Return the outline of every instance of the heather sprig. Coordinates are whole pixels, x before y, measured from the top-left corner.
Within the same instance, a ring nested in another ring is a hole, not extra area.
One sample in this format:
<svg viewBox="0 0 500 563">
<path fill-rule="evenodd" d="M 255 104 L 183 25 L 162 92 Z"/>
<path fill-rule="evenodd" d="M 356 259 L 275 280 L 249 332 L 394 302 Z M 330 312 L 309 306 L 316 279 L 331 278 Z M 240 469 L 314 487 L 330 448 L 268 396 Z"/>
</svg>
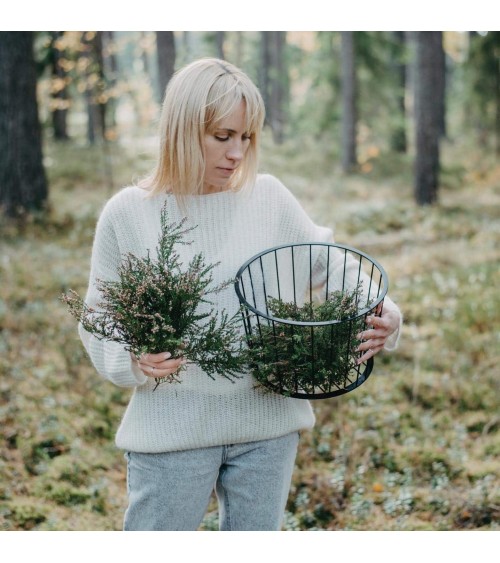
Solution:
<svg viewBox="0 0 500 563">
<path fill-rule="evenodd" d="M 239 353 L 243 344 L 239 324 L 239 314 L 229 317 L 225 311 L 216 312 L 209 296 L 218 293 L 233 282 L 229 280 L 214 287 L 212 271 L 218 264 L 207 264 L 201 252 L 196 254 L 184 269 L 175 245 L 192 243 L 185 240 L 185 235 L 197 227 L 185 228 L 186 217 L 178 222 L 169 223 L 165 205 L 161 212 L 161 232 L 155 257 L 148 251 L 145 257 L 138 257 L 130 253 L 126 254 L 118 268 L 116 281 L 98 279 L 95 284 L 102 298 L 95 308 L 90 308 L 77 293 L 71 290 L 60 298 L 68 305 L 70 313 L 79 321 L 84 329 L 99 339 L 117 342 L 125 345 L 125 349 L 138 357 L 144 353 L 171 352 L 174 358 L 182 355 L 188 362 L 197 363 L 213 380 L 217 374 L 230 379 L 237 378 L 246 365 L 244 356 Z M 157 384 L 167 381 L 180 381 L 176 374 L 166 378 L 157 378 Z"/>
<path fill-rule="evenodd" d="M 268 299 L 269 312 L 274 318 L 302 322 L 340 321 L 338 323 L 321 326 L 296 325 L 283 323 L 278 321 L 260 322 L 249 343 L 249 361 L 254 367 L 254 376 L 263 386 L 268 386 L 285 394 L 300 392 L 313 394 L 325 389 L 330 389 L 333 385 L 341 388 L 345 385 L 351 370 L 355 369 L 358 355 L 356 351 L 357 343 L 356 335 L 364 328 L 364 317 L 358 317 L 359 305 L 362 287 L 360 283 L 353 291 L 331 291 L 322 303 L 308 302 L 301 306 L 293 302 L 286 302 L 273 298 Z"/>
</svg>

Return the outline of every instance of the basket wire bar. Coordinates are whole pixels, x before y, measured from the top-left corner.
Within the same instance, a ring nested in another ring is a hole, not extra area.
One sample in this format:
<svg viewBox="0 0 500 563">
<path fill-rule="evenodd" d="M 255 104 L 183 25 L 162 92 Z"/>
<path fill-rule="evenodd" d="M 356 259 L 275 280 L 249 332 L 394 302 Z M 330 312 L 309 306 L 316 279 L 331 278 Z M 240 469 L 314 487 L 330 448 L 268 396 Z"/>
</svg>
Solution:
<svg viewBox="0 0 500 563">
<path fill-rule="evenodd" d="M 309 288 L 310 302 L 312 302 L 312 284 L 313 286 L 312 279 L 312 246 L 309 246 Z"/>
<path fill-rule="evenodd" d="M 355 248 L 338 244 L 310 242 L 277 246 L 257 254 L 242 265 L 237 274 L 234 285 L 240 303 L 246 339 L 249 347 L 258 350 L 266 342 L 270 349 L 252 368 L 259 382 L 273 391 L 293 398 L 316 399 L 333 397 L 352 391 L 366 381 L 373 369 L 373 357 L 359 365 L 351 360 L 363 354 L 354 352 L 358 342 L 355 337 L 369 314 L 380 314 L 388 287 L 387 275 L 378 262 Z M 349 314 L 349 318 L 336 318 L 328 320 L 317 320 L 309 315 L 316 303 L 329 299 L 330 292 L 352 291 L 354 286 L 358 287 L 362 281 L 361 293 L 356 293 L 354 302 L 357 312 Z M 288 303 L 298 310 L 308 305 L 308 313 L 295 318 L 279 318 L 270 304 L 271 299 Z M 340 358 L 350 368 L 340 375 L 326 369 L 336 358 Z M 256 375 L 271 364 L 275 365 L 268 380 L 264 381 Z M 307 379 L 302 379 L 297 374 L 305 374 Z"/>
<path fill-rule="evenodd" d="M 263 270 L 262 256 L 260 256 L 259 259 L 262 276 L 263 282 L 264 294 L 267 295 L 265 280 L 264 269 Z M 266 311 L 269 316 L 268 304 L 266 299 L 265 303 L 266 305 Z"/>
<path fill-rule="evenodd" d="M 277 290 L 278 299 L 282 300 L 281 299 L 281 295 L 279 277 L 279 272 L 277 256 L 277 252 L 274 252 L 275 262 L 276 270 Z"/>
<path fill-rule="evenodd" d="M 327 250 L 327 260 L 326 271 L 329 271 L 330 259 L 330 247 L 328 247 Z M 325 286 L 325 299 L 327 298 L 329 290 L 329 276 L 327 276 L 327 278 Z"/>
</svg>

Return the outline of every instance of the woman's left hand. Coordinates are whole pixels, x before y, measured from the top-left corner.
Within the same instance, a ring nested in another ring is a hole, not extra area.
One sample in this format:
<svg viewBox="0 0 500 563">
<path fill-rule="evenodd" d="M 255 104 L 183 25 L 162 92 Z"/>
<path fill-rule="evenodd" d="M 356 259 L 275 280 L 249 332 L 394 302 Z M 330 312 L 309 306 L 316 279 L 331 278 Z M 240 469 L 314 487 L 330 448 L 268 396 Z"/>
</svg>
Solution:
<svg viewBox="0 0 500 563">
<path fill-rule="evenodd" d="M 156 354 L 143 354 L 138 358 L 133 354 L 131 354 L 132 360 L 136 362 L 141 371 L 148 377 L 157 378 L 170 377 L 177 373 L 180 367 L 186 363 L 186 361 L 183 357 L 175 358 L 168 352 Z"/>
<path fill-rule="evenodd" d="M 381 317 L 372 315 L 366 318 L 366 322 L 369 328 L 358 334 L 357 337 L 362 342 L 355 351 L 364 352 L 357 361 L 358 364 L 365 362 L 383 349 L 389 337 L 399 328 L 400 322 L 399 314 L 394 311 L 387 310 L 383 312 Z"/>
</svg>

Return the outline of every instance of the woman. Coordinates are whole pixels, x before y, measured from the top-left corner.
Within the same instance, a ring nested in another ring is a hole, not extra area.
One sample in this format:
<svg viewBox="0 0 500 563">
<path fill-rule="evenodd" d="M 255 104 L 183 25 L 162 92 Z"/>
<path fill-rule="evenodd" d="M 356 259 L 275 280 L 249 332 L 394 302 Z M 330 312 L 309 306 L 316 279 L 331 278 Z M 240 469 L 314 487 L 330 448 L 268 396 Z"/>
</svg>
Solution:
<svg viewBox="0 0 500 563">
<path fill-rule="evenodd" d="M 124 517 L 124 530 L 196 530 L 204 517 L 214 486 L 219 503 L 220 530 L 280 530 L 290 485 L 300 431 L 313 428 L 314 416 L 309 401 L 288 398 L 258 389 L 249 373 L 233 382 L 224 378 L 210 379 L 196 365 L 188 364 L 178 371 L 185 359 L 171 357 L 170 351 L 133 358 L 119 344 L 99 341 L 80 327 L 80 335 L 98 373 L 117 385 L 135 389 L 116 436 L 116 445 L 126 451 L 129 504 Z M 113 280 L 123 254 L 130 252 L 139 256 L 156 247 L 160 230 L 160 213 L 165 202 L 172 222 L 187 216 L 187 226 L 198 226 L 190 233 L 193 243 L 178 250 L 186 264 L 195 253 L 202 252 L 207 263 L 217 263 L 213 283 L 217 285 L 233 277 L 242 263 L 261 250 L 281 244 L 305 241 L 332 241 L 332 231 L 315 225 L 288 190 L 271 175 L 257 175 L 257 151 L 264 118 L 263 100 L 253 82 L 235 66 L 217 59 L 201 59 L 176 72 L 167 87 L 161 115 L 159 159 L 154 174 L 140 185 L 123 189 L 108 201 L 99 219 L 94 241 L 87 303 L 91 306 L 99 302 L 95 279 Z M 385 348 L 395 348 L 401 320 L 398 308 L 387 298 L 383 315 L 370 321 L 374 327 L 365 331 L 359 348 L 362 362 Z M 228 287 L 214 298 L 216 307 L 235 313 L 239 305 L 233 287 Z M 181 383 L 162 383 L 154 393 L 155 379 L 177 373 Z"/>
</svg>

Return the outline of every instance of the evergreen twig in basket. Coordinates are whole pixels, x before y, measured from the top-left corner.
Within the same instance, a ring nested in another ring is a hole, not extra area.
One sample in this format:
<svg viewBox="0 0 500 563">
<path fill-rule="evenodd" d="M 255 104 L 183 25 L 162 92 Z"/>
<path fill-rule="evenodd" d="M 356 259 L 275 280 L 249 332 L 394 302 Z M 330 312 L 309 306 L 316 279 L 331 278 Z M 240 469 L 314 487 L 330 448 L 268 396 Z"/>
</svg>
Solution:
<svg viewBox="0 0 500 563">
<path fill-rule="evenodd" d="M 286 302 L 273 298 L 268 299 L 269 312 L 275 318 L 304 322 L 339 321 L 333 324 L 321 326 L 296 325 L 279 322 L 261 322 L 249 341 L 249 358 L 254 367 L 254 376 L 262 385 L 281 390 L 284 395 L 296 392 L 314 393 L 323 389 L 329 389 L 334 385 L 340 388 L 344 386 L 350 371 L 355 368 L 358 355 L 356 351 L 358 341 L 355 336 L 364 329 L 364 316 L 358 317 L 359 303 L 361 295 L 361 283 L 352 291 L 331 291 L 323 303 L 307 303 L 299 307 L 293 302 Z"/>
<path fill-rule="evenodd" d="M 246 365 L 244 357 L 240 352 L 242 344 L 239 314 L 229 317 L 225 311 L 216 313 L 208 296 L 219 292 L 231 284 L 232 279 L 213 288 L 212 270 L 219 264 L 206 264 L 202 253 L 196 254 L 187 267 L 183 267 L 175 245 L 192 243 L 184 241 L 184 236 L 196 227 L 184 228 L 185 219 L 169 224 L 165 205 L 161 213 L 161 233 L 157 250 L 157 258 L 152 258 L 149 251 L 143 259 L 130 253 L 126 255 L 118 269 L 116 281 L 97 280 L 96 285 L 102 297 L 96 308 L 89 307 L 77 293 L 71 290 L 60 298 L 68 305 L 70 313 L 82 324 L 83 328 L 99 339 L 117 342 L 125 345 L 125 349 L 138 357 L 144 353 L 158 353 L 170 350 L 174 358 L 181 355 L 190 362 L 195 363 L 213 379 L 218 375 L 231 379 L 237 378 Z M 180 381 L 177 374 L 164 378 L 156 378 L 157 384 L 169 381 Z M 198 307 L 204 303 L 203 313 Z"/>
</svg>

